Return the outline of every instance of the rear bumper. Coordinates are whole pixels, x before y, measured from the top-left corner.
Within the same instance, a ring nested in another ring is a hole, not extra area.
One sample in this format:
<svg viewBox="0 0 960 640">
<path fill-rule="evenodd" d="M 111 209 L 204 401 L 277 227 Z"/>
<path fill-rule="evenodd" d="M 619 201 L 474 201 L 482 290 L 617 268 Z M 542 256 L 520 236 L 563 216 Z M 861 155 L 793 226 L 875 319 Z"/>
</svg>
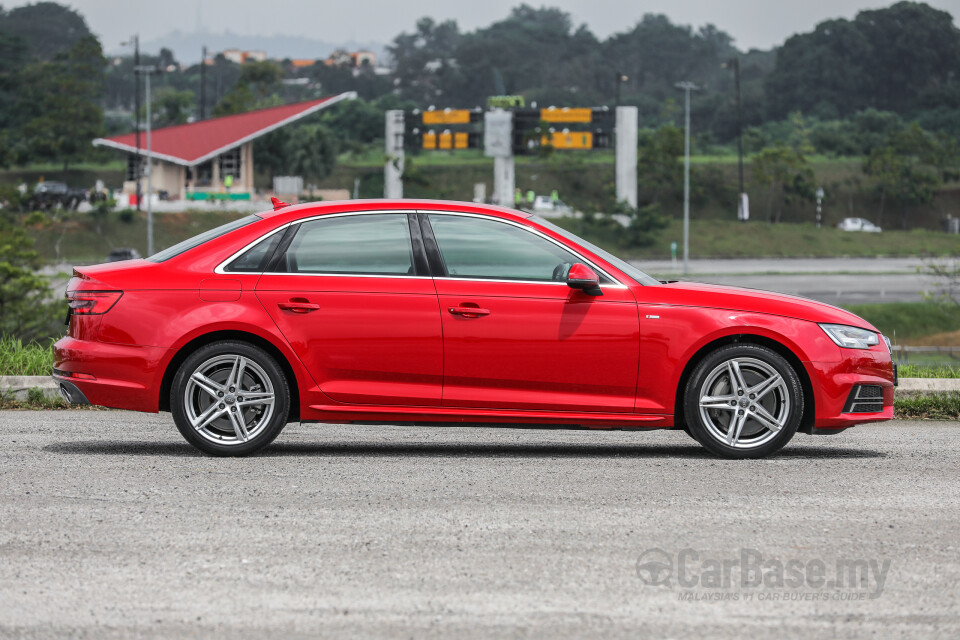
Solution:
<svg viewBox="0 0 960 640">
<path fill-rule="evenodd" d="M 113 344 L 64 337 L 54 345 L 54 379 L 77 397 L 83 398 L 90 404 L 114 408 L 148 412 L 158 412 L 158 391 L 168 350 L 164 348 Z M 68 401 L 77 405 L 69 396 Z"/>
</svg>

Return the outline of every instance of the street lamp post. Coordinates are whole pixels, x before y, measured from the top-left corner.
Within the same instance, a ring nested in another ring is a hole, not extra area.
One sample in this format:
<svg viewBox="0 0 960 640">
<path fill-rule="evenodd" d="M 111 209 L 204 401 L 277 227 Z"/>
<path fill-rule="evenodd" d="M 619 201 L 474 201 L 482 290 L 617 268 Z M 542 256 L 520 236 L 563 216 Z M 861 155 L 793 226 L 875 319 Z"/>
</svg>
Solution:
<svg viewBox="0 0 960 640">
<path fill-rule="evenodd" d="M 684 167 L 684 195 L 683 218 L 683 274 L 687 275 L 689 271 L 689 200 L 690 186 L 689 182 L 690 164 L 690 92 L 699 88 L 690 81 L 675 83 L 675 87 L 685 92 L 685 103 L 684 152 L 685 156 Z"/>
<path fill-rule="evenodd" d="M 745 205 L 746 197 L 744 186 L 743 152 L 742 133 L 742 113 L 740 61 L 739 57 L 733 57 L 730 62 L 733 67 L 734 73 L 736 96 L 737 124 L 738 156 L 738 169 L 739 185 L 738 208 L 738 217 L 742 223 L 747 221 L 747 213 Z"/>
<path fill-rule="evenodd" d="M 146 114 L 147 160 L 146 168 L 147 184 L 147 256 L 153 255 L 154 251 L 152 204 L 152 140 L 151 136 L 152 130 L 151 115 L 151 76 L 159 71 L 156 65 L 136 65 L 134 73 L 145 75 L 146 82 L 145 86 Z"/>
<path fill-rule="evenodd" d="M 141 147 L 140 126 L 140 84 L 139 73 L 137 70 L 140 66 L 139 43 L 139 36 L 134 34 L 129 41 L 120 44 L 124 46 L 134 45 L 134 64 L 135 86 L 134 102 L 135 104 L 135 141 L 136 149 L 134 174 L 137 211 L 141 210 L 141 201 L 142 197 L 141 182 L 141 162 L 140 151 Z"/>
</svg>

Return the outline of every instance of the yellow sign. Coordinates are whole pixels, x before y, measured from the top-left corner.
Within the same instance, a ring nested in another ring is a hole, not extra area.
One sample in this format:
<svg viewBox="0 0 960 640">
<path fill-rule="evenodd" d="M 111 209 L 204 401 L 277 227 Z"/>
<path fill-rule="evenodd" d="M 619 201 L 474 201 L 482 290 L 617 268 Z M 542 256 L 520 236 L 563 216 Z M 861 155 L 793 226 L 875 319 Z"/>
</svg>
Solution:
<svg viewBox="0 0 960 640">
<path fill-rule="evenodd" d="M 470 110 L 454 110 L 446 109 L 444 110 L 423 111 L 422 116 L 422 120 L 424 125 L 451 124 L 468 124 L 470 121 Z"/>
<path fill-rule="evenodd" d="M 423 134 L 422 144 L 422 148 L 428 150 L 436 150 L 467 149 L 469 140 L 468 132 L 461 132 L 451 133 L 448 129 L 438 134 L 431 130 Z"/>
<path fill-rule="evenodd" d="M 573 132 L 553 132 L 550 137 L 545 136 L 541 137 L 541 145 L 550 145 L 556 149 L 589 149 L 593 148 L 593 136 L 592 132 L 587 132 L 575 131 Z"/>
<path fill-rule="evenodd" d="M 549 108 L 547 109 L 541 109 L 541 120 L 548 122 L 565 123 L 588 123 L 592 121 L 592 108 Z"/>
</svg>

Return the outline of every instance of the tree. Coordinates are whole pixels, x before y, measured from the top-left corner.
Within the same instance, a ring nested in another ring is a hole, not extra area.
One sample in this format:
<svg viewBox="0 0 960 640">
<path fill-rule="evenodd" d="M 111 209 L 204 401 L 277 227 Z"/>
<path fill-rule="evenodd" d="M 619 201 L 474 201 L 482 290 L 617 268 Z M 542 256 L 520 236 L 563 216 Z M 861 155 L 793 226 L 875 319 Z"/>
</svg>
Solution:
<svg viewBox="0 0 960 640">
<path fill-rule="evenodd" d="M 6 220 L 0 220 L 0 336 L 11 336 L 27 341 L 49 338 L 60 332 L 58 327 L 66 311 L 65 303 L 53 300 L 53 294 L 46 280 L 34 273 L 41 265 L 40 255 L 33 249 L 33 242 L 22 228 L 14 226 Z"/>
<path fill-rule="evenodd" d="M 92 36 L 84 18 L 74 9 L 52 2 L 39 2 L 14 8 L 5 13 L 0 6 L 0 30 L 21 37 L 28 49 L 29 57 L 45 61 L 51 60 L 59 54 L 66 53 L 79 42 Z"/>
<path fill-rule="evenodd" d="M 76 42 L 67 54 L 58 54 L 53 61 L 32 63 L 24 69 L 17 105 L 17 115 L 20 123 L 18 158 L 20 163 L 32 160 L 62 162 L 65 170 L 69 163 L 87 156 L 90 152 L 90 141 L 102 133 L 103 113 L 97 101 L 102 93 L 105 60 L 96 37 L 90 36 Z"/>
<path fill-rule="evenodd" d="M 172 88 L 166 87 L 153 92 L 152 105 L 153 126 L 161 127 L 186 123 L 195 106 L 195 94 L 189 90 L 178 91 Z"/>
<path fill-rule="evenodd" d="M 648 204 L 659 204 L 665 195 L 675 195 L 682 187 L 683 176 L 680 158 L 683 152 L 683 130 L 670 124 L 653 131 L 642 131 L 639 137 L 638 170 L 640 194 Z"/>
<path fill-rule="evenodd" d="M 781 145 L 765 148 L 753 159 L 753 178 L 759 184 L 769 188 L 768 212 L 767 223 L 780 223 L 784 204 L 795 199 L 811 199 L 813 192 L 814 175 L 804 155 L 795 149 Z M 774 216 L 774 205 L 777 211 Z"/>
<path fill-rule="evenodd" d="M 915 123 L 904 129 L 890 134 L 884 145 L 874 148 L 863 164 L 863 171 L 873 179 L 875 192 L 880 196 L 878 223 L 882 220 L 885 202 L 888 198 L 900 206 L 902 228 L 906 228 L 908 206 L 929 203 L 942 182 L 941 176 L 943 171 L 949 171 L 951 147 L 946 144 L 942 153 L 937 140 Z M 943 168 L 937 166 L 943 164 Z"/>
<path fill-rule="evenodd" d="M 260 168 L 272 175 L 299 175 L 319 181 L 330 174 L 335 166 L 339 147 L 336 137 L 331 130 L 321 124 L 300 124 L 279 129 L 255 141 L 254 155 Z"/>
<path fill-rule="evenodd" d="M 220 116 L 240 113 L 282 104 L 281 100 L 275 93 L 279 88 L 285 73 L 280 65 L 272 61 L 248 61 L 242 65 L 237 82 L 215 107 L 213 112 L 213 116 Z"/>
</svg>

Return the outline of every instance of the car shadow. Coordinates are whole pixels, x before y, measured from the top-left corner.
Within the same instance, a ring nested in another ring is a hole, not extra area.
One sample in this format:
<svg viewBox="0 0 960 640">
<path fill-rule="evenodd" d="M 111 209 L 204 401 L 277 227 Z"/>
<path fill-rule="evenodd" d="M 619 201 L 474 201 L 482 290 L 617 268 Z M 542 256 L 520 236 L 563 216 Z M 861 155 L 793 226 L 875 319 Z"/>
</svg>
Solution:
<svg viewBox="0 0 960 640">
<path fill-rule="evenodd" d="M 361 457 L 413 457 L 496 458 L 676 458 L 722 460 L 710 454 L 696 444 L 674 445 L 551 443 L 394 443 L 352 442 L 316 442 L 274 443 L 252 457 L 314 456 Z M 44 451 L 58 454 L 199 457 L 205 456 L 187 443 L 169 442 L 149 443 L 129 441 L 75 441 L 52 444 L 44 447 Z M 870 458 L 887 457 L 884 453 L 866 449 L 829 446 L 789 446 L 766 460 Z"/>
</svg>

